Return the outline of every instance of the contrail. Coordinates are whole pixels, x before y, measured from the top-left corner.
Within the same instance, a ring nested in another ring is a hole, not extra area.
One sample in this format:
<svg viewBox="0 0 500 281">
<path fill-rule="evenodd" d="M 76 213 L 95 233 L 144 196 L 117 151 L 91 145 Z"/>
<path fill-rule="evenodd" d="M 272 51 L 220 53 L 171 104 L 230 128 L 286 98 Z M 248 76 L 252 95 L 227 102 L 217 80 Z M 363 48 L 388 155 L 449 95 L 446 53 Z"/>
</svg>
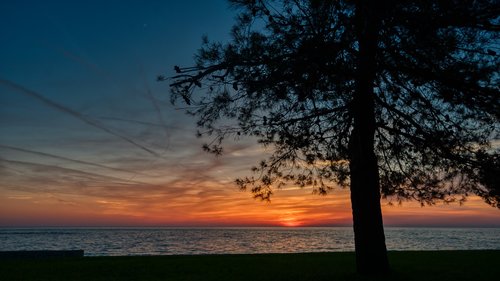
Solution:
<svg viewBox="0 0 500 281">
<path fill-rule="evenodd" d="M 128 173 L 145 175 L 146 176 L 145 174 L 134 171 L 129 171 L 129 170 L 111 167 L 105 165 L 74 159 L 47 153 L 25 149 L 11 146 L 0 144 L 0 148 L 2 148 L 23 152 L 38 155 L 66 161 L 97 167 Z"/>
<path fill-rule="evenodd" d="M 156 112 L 161 125 L 164 131 L 166 139 L 168 140 L 170 137 L 170 135 L 168 131 L 167 126 L 163 118 L 163 116 L 159 106 L 158 106 L 156 98 L 153 96 L 149 88 L 146 84 L 147 90 L 146 89 L 147 97 L 151 102 Z M 168 142 L 166 147 L 167 149 L 169 145 Z"/>
<path fill-rule="evenodd" d="M 170 145 L 170 135 L 168 130 L 168 126 L 167 126 L 162 114 L 160 106 L 158 106 L 158 102 L 157 100 L 152 93 L 147 81 L 145 77 L 145 73 L 141 65 L 140 70 L 141 68 L 141 74 L 145 88 L 146 88 L 146 98 L 151 102 L 154 109 L 157 115 L 159 121 L 163 129 L 165 136 L 166 143 L 165 148 L 167 151 Z"/>
<path fill-rule="evenodd" d="M 138 181 L 126 180 L 112 176 L 98 174 L 96 173 L 80 171 L 80 170 L 62 167 L 54 165 L 36 163 L 34 162 L 30 162 L 14 160 L 6 159 L 0 157 L 0 162 L 3 162 L 11 164 L 23 165 L 27 166 L 36 167 L 42 167 L 50 169 L 55 170 L 63 171 L 77 174 L 82 177 L 86 176 L 88 180 L 92 180 L 97 181 L 98 179 L 105 180 L 112 180 L 117 183 L 124 185 L 129 184 L 140 184 L 146 186 L 153 186 L 150 184 Z M 107 182 L 109 181 L 104 181 Z"/>
<path fill-rule="evenodd" d="M 37 99 L 47 105 L 62 112 L 70 115 L 84 122 L 105 132 L 115 136 L 159 158 L 160 155 L 148 148 L 140 144 L 125 136 L 119 134 L 107 128 L 98 122 L 89 118 L 82 114 L 69 108 L 55 102 L 45 97 L 38 93 L 28 89 L 22 86 L 11 81 L 0 78 L 0 83 L 17 91 L 25 94 L 29 96 Z"/>
<path fill-rule="evenodd" d="M 98 65 L 88 61 L 81 57 L 61 47 L 54 46 L 53 48 L 60 52 L 66 57 L 88 68 L 92 71 L 99 74 L 99 75 L 104 77 L 105 79 L 110 80 L 109 74 L 102 70 Z"/>
<path fill-rule="evenodd" d="M 159 127 L 164 127 L 160 124 L 136 120 L 121 118 L 116 117 L 98 116 L 93 116 L 98 119 L 102 119 L 116 121 L 132 123 L 148 126 Z"/>
</svg>

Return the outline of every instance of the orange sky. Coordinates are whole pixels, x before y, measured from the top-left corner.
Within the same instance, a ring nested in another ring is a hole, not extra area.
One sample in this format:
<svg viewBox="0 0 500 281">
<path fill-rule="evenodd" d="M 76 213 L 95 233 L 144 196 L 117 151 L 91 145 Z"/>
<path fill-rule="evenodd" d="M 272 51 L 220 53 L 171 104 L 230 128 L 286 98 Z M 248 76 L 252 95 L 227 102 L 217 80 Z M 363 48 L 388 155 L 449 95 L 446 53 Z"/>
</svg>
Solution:
<svg viewBox="0 0 500 281">
<path fill-rule="evenodd" d="M 276 191 L 270 203 L 255 200 L 249 192 L 239 191 L 233 182 L 235 177 L 249 174 L 249 167 L 263 157 L 266 151 L 248 142 L 233 143 L 226 146 L 226 153 L 220 158 L 202 152 L 200 147 L 203 140 L 190 141 L 191 149 L 180 150 L 174 148 L 186 146 L 186 139 L 192 140 L 181 133 L 170 139 L 171 148 L 164 150 L 161 158 L 152 157 L 143 153 L 131 153 L 127 150 L 120 150 L 120 146 L 109 146 L 119 150 L 109 155 L 100 151 L 99 162 L 95 161 L 96 153 L 76 154 L 70 158 L 61 158 L 59 152 L 49 153 L 50 148 L 37 148 L 38 150 L 18 150 L 11 146 L 3 148 L 3 156 L 17 160 L 2 160 L 2 181 L 0 185 L 0 226 L 319 226 L 340 226 L 351 225 L 351 212 L 348 190 L 335 190 L 326 196 L 313 195 L 310 188 L 289 188 Z M 416 202 L 406 202 L 401 205 L 390 206 L 387 202 L 382 201 L 385 225 L 403 226 L 500 226 L 500 210 L 490 207 L 479 198 L 471 197 L 462 207 L 457 204 L 428 206 L 422 207 Z M 80 147 L 79 151 L 90 151 Z"/>
<path fill-rule="evenodd" d="M 100 196 L 63 194 L 55 195 L 50 193 L 34 195 L 19 193 L 0 196 L 0 226 L 302 226 L 315 225 L 342 226 L 351 224 L 351 217 L 348 191 L 338 191 L 326 196 L 312 195 L 308 189 L 283 190 L 277 191 L 271 203 L 262 202 L 252 199 L 250 193 L 238 191 L 235 187 L 219 188 L 208 184 L 199 190 L 187 189 L 173 193 L 159 192 L 115 198 Z M 407 226 L 500 226 L 500 211 L 485 204 L 478 198 L 470 198 L 465 205 L 441 205 L 421 207 L 415 203 L 405 203 L 401 206 L 390 206 L 383 201 L 384 220 L 386 225 Z"/>
</svg>

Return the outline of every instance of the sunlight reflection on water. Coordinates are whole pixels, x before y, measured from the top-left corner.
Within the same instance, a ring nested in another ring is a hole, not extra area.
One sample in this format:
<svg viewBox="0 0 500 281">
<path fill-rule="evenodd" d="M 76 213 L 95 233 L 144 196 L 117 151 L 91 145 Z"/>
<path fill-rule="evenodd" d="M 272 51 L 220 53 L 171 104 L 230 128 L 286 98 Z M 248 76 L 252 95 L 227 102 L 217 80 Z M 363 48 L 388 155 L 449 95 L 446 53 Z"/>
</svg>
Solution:
<svg viewBox="0 0 500 281">
<path fill-rule="evenodd" d="M 354 251 L 353 230 L 348 227 L 324 227 L 322 228 L 98 228 L 0 229 L 0 250 L 4 251 L 17 250 L 44 250 L 83 249 L 86 256 L 143 255 L 239 254 L 246 253 L 277 253 L 310 252 Z M 388 227 L 386 230 L 387 246 L 389 250 L 433 250 L 500 249 L 500 228 L 394 228 Z"/>
</svg>

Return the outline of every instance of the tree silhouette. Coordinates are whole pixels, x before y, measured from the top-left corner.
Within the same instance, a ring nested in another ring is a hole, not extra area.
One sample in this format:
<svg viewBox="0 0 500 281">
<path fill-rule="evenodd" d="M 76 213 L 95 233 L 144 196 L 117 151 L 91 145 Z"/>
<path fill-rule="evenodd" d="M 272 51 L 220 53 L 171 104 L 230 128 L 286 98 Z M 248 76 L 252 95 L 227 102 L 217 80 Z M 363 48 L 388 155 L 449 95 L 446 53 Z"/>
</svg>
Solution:
<svg viewBox="0 0 500 281">
<path fill-rule="evenodd" d="M 391 201 L 413 199 L 423 203 L 463 201 L 470 194 L 481 196 L 489 204 L 500 208 L 499 103 L 499 55 L 500 8 L 494 0 L 458 1 L 403 1 L 253 0 L 231 0 L 231 4 L 240 11 L 232 31 L 232 41 L 226 44 L 210 42 L 205 37 L 194 67 L 175 67 L 176 75 L 172 77 L 171 90 L 173 103 L 180 98 L 189 106 L 188 112 L 198 118 L 197 125 L 204 130 L 199 135 L 211 135 L 212 142 L 203 147 L 208 151 L 221 154 L 223 139 L 253 136 L 263 145 L 274 148 L 272 156 L 253 168 L 254 176 L 237 179 L 236 183 L 243 189 L 250 187 L 255 196 L 267 201 L 275 189 L 291 183 L 303 186 L 313 186 L 316 193 L 324 194 L 337 184 L 350 187 L 354 226 L 357 271 L 364 273 L 379 273 L 389 271 L 380 203 L 381 195 Z"/>
</svg>

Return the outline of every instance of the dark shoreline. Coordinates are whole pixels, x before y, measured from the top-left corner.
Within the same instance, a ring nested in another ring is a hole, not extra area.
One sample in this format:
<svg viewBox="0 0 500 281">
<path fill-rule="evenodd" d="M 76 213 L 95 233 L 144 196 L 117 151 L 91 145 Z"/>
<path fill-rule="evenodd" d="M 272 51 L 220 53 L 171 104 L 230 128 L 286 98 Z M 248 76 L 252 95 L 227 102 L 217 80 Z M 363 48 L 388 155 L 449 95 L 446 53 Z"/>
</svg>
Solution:
<svg viewBox="0 0 500 281">
<path fill-rule="evenodd" d="M 389 256 L 393 272 L 388 276 L 368 278 L 355 273 L 355 260 L 353 252 L 335 252 L 280 254 L 236 254 L 141 256 L 110 256 L 35 258 L 18 258 L 2 259 L 0 266 L 1 280 L 77 280 L 141 280 L 242 281 L 280 281 L 373 280 L 394 281 L 398 280 L 419 281 L 465 281 L 469 280 L 480 281 L 496 280 L 500 273 L 500 250 L 468 250 L 460 251 L 450 250 L 448 251 L 390 251 Z"/>
<path fill-rule="evenodd" d="M 28 251 L 0 251 L 0 259 L 27 259 L 25 258 L 33 259 L 56 258 L 75 258 L 84 256 L 84 250 L 30 250 Z"/>
</svg>

